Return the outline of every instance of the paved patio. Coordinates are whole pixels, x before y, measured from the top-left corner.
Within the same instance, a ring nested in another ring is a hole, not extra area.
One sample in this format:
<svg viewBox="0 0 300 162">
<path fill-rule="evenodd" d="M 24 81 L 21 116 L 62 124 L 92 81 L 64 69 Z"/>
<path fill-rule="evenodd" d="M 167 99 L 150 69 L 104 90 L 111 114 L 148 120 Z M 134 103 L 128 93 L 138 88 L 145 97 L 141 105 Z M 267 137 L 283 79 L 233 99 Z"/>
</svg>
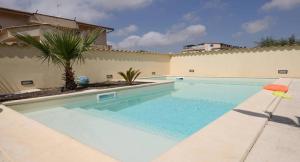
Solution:
<svg viewBox="0 0 300 162">
<path fill-rule="evenodd" d="M 254 145 L 247 157 L 245 161 L 248 162 L 300 162 L 300 80 L 295 79 L 291 82 L 289 93 L 293 98 L 289 100 L 285 99 L 281 100 L 279 104 L 275 110 L 270 120 Z"/>
</svg>

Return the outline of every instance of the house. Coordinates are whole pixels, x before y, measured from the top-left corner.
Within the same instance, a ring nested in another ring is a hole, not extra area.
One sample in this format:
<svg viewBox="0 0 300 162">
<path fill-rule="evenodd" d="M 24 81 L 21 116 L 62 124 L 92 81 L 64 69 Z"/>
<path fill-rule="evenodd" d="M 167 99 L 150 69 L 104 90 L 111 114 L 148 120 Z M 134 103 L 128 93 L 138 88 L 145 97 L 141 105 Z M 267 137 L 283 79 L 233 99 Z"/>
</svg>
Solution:
<svg viewBox="0 0 300 162">
<path fill-rule="evenodd" d="M 18 41 L 13 35 L 16 33 L 28 34 L 38 39 L 41 39 L 44 32 L 49 32 L 57 30 L 66 29 L 74 29 L 80 32 L 85 33 L 97 28 L 103 29 L 106 31 L 101 34 L 95 42 L 95 46 L 96 45 L 102 48 L 109 49 L 112 47 L 107 44 L 107 33 L 111 32 L 115 29 L 111 28 L 82 22 L 66 18 L 47 15 L 42 14 L 38 13 L 33 13 L 16 10 L 5 8 L 0 7 L 0 42 L 10 43 L 14 43 Z"/>
<path fill-rule="evenodd" d="M 238 48 L 242 48 L 244 47 L 235 46 L 223 43 L 200 43 L 202 44 L 192 45 L 194 44 L 184 46 L 183 51 L 183 52 L 194 51 L 213 51 L 224 50 Z"/>
</svg>

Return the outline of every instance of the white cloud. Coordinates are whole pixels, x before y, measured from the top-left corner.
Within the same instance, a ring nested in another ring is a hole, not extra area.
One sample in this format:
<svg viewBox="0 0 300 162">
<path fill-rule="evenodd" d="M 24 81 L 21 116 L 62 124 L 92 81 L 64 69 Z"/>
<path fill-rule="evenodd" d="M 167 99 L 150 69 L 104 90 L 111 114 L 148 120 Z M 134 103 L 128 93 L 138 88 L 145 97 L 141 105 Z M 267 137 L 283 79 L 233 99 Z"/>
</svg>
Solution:
<svg viewBox="0 0 300 162">
<path fill-rule="evenodd" d="M 163 46 L 172 45 L 178 43 L 183 42 L 190 39 L 195 39 L 193 38 L 199 37 L 205 34 L 206 28 L 206 27 L 200 24 L 196 24 L 198 25 L 191 25 L 183 29 L 179 30 L 175 32 L 173 31 L 169 31 L 165 33 L 155 32 L 156 31 L 151 31 L 141 36 L 133 35 L 126 38 L 120 42 L 115 46 L 118 48 L 125 48 L 144 47 Z"/>
<path fill-rule="evenodd" d="M 136 25 L 129 25 L 129 26 L 119 29 L 116 31 L 112 33 L 112 35 L 119 36 L 126 36 L 135 32 L 139 29 L 138 28 Z"/>
<path fill-rule="evenodd" d="M 185 22 L 180 22 L 178 23 L 177 23 L 173 25 L 169 28 L 168 32 L 174 32 L 179 31 L 183 29 L 187 26 L 187 23 Z"/>
<path fill-rule="evenodd" d="M 260 32 L 269 28 L 272 22 L 272 18 L 270 17 L 266 17 L 262 19 L 261 19 L 248 22 L 243 24 L 242 27 L 246 32 L 251 33 L 255 33 Z"/>
<path fill-rule="evenodd" d="M 274 9 L 287 10 L 291 9 L 299 5 L 300 5 L 300 0 L 270 0 L 269 2 L 265 3 L 262 7 L 263 10 L 269 10 Z"/>
<path fill-rule="evenodd" d="M 25 10 L 30 12 L 34 12 L 39 9 L 39 13 L 50 14 L 50 15 L 67 17 L 68 18 L 72 18 L 77 17 L 78 20 L 90 22 L 93 21 L 110 17 L 112 11 L 119 10 L 131 9 L 135 9 L 143 7 L 150 4 L 154 0 L 25 0 L 0 0 L 0 6 L 9 8 Z M 59 3 L 59 8 L 56 7 Z"/>
<path fill-rule="evenodd" d="M 195 22 L 199 20 L 199 18 L 197 14 L 195 13 L 197 12 L 189 12 L 185 14 L 184 14 L 182 18 L 183 18 L 183 20 L 190 22 Z"/>
</svg>

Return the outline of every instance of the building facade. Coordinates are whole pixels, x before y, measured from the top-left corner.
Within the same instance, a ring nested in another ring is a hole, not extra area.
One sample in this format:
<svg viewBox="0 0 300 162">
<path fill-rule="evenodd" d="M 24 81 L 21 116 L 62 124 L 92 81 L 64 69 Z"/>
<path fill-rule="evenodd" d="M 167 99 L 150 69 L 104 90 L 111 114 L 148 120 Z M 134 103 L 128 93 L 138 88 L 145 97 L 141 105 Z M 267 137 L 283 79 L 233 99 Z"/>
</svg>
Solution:
<svg viewBox="0 0 300 162">
<path fill-rule="evenodd" d="M 242 47 L 236 46 L 223 43 L 203 43 L 195 45 L 191 44 L 193 45 L 188 45 L 184 46 L 183 51 L 183 52 L 196 51 L 202 52 L 203 51 L 212 51 L 225 50 L 237 48 L 244 48 Z"/>
<path fill-rule="evenodd" d="M 0 43 L 15 43 L 19 41 L 14 37 L 14 33 L 19 33 L 26 34 L 30 35 L 40 40 L 44 32 L 49 32 L 57 30 L 66 29 L 74 29 L 80 32 L 85 33 L 98 28 L 106 30 L 98 38 L 95 42 L 95 45 L 105 48 L 111 48 L 107 43 L 107 34 L 115 29 L 106 27 L 77 21 L 65 18 L 47 15 L 36 13 L 32 13 L 16 10 L 4 8 L 0 8 Z"/>
</svg>

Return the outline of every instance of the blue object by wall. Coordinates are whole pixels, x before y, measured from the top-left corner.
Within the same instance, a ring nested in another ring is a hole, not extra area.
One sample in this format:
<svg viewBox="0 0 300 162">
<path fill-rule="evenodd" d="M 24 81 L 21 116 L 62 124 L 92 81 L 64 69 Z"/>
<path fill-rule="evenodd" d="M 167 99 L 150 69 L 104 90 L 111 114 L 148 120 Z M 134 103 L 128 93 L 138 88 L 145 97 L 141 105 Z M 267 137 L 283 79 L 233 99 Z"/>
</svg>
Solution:
<svg viewBox="0 0 300 162">
<path fill-rule="evenodd" d="M 89 78 L 86 76 L 79 76 L 77 81 L 80 86 L 84 86 L 88 84 L 89 84 Z"/>
</svg>

